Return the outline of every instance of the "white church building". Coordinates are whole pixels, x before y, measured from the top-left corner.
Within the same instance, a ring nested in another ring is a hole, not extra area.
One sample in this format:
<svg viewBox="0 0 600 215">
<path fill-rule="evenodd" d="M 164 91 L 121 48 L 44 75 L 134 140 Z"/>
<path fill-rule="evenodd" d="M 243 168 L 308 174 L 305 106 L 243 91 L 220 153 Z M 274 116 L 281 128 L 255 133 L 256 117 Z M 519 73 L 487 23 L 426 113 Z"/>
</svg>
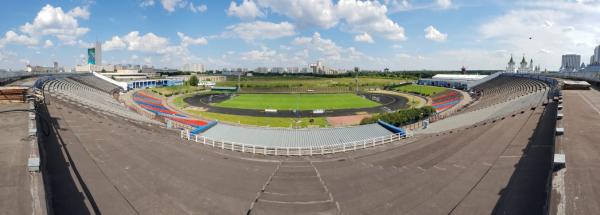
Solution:
<svg viewBox="0 0 600 215">
<path fill-rule="evenodd" d="M 533 61 L 531 58 L 529 63 L 528 64 L 524 56 L 523 57 L 518 67 L 515 66 L 517 66 L 512 56 L 511 56 L 507 66 L 505 72 L 510 73 L 539 73 L 540 71 L 540 66 L 534 66 Z"/>
</svg>

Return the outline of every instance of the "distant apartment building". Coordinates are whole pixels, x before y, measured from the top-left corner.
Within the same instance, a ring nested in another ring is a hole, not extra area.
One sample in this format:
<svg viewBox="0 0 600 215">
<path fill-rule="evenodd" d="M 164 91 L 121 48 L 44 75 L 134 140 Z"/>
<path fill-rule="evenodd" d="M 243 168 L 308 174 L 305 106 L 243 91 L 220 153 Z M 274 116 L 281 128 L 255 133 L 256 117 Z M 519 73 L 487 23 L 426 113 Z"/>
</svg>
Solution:
<svg viewBox="0 0 600 215">
<path fill-rule="evenodd" d="M 342 70 L 330 68 L 325 66 L 319 61 L 315 62 L 317 63 L 311 64 L 309 66 L 310 72 L 314 74 L 319 74 L 330 75 L 341 74 L 347 72 L 344 70 Z"/>
<path fill-rule="evenodd" d="M 182 68 L 182 71 L 188 72 L 203 73 L 205 72 L 205 68 L 203 64 L 193 64 L 187 63 L 189 64 L 184 64 Z"/>
<path fill-rule="evenodd" d="M 266 67 L 258 67 L 253 71 L 256 73 L 263 73 L 261 74 L 269 73 L 270 71 L 270 69 Z"/>
<path fill-rule="evenodd" d="M 590 66 L 592 64 L 600 64 L 600 45 L 596 46 L 598 47 L 595 47 L 593 55 L 590 58 L 590 63 L 589 61 Z"/>
<path fill-rule="evenodd" d="M 562 58 L 560 72 L 575 72 L 580 69 L 581 61 L 581 56 L 576 54 L 565 54 L 567 55 L 562 55 Z"/>
</svg>

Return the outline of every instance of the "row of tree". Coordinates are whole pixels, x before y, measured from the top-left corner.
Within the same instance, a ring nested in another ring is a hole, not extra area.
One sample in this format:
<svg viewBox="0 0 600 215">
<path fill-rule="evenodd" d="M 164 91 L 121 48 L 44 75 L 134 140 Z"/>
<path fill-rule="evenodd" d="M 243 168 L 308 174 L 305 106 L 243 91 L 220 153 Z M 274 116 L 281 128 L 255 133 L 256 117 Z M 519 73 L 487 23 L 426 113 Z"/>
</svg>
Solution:
<svg viewBox="0 0 600 215">
<path fill-rule="evenodd" d="M 361 122 L 361 124 L 369 124 L 377 122 L 377 120 L 381 120 L 395 126 L 401 126 L 413 123 L 426 118 L 434 114 L 436 111 L 433 107 L 429 106 L 418 108 L 405 109 L 390 113 L 383 113 L 375 115 L 371 117 L 364 118 Z"/>
</svg>

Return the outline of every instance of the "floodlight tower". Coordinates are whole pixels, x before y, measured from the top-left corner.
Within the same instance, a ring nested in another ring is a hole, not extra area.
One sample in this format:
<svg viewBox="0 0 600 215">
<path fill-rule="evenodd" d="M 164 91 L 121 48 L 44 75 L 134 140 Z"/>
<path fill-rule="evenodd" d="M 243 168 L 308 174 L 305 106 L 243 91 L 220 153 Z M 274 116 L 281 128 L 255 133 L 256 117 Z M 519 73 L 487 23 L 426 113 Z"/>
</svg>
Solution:
<svg viewBox="0 0 600 215">
<path fill-rule="evenodd" d="M 354 67 L 355 77 L 355 89 L 357 95 L 359 91 L 359 84 L 358 79 L 359 67 Z"/>
<path fill-rule="evenodd" d="M 236 90 L 241 91 L 241 85 L 240 81 L 241 77 L 241 72 L 238 72 L 238 81 L 237 79 L 238 84 L 237 85 L 238 89 Z"/>
</svg>

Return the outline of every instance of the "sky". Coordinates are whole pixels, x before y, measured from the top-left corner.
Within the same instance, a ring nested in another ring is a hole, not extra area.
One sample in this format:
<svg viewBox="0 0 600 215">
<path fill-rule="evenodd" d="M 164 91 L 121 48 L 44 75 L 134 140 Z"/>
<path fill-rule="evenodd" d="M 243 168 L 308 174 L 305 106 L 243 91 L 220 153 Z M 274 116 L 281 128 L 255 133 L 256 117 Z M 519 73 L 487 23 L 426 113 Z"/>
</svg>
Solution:
<svg viewBox="0 0 600 215">
<path fill-rule="evenodd" d="M 184 63 L 203 63 L 208 69 L 303 66 L 319 60 L 329 67 L 348 69 L 358 66 L 362 69 L 421 70 L 458 70 L 463 66 L 469 69 L 504 69 L 510 57 L 531 59 L 543 69 L 556 70 L 560 67 L 561 54 L 582 54 L 582 61 L 587 64 L 594 48 L 600 44 L 600 1 L 581 0 L 505 1 L 499 0 L 477 1 L 442 0 L 426 1 L 392 0 L 157 0 L 101 0 L 25 1 L 7 0 L 0 9 L 0 69 L 23 69 L 27 64 L 49 66 L 55 61 L 68 68 L 84 63 L 87 48 L 97 41 L 102 42 L 103 64 L 143 64 L 158 67 L 180 68 Z"/>
</svg>

